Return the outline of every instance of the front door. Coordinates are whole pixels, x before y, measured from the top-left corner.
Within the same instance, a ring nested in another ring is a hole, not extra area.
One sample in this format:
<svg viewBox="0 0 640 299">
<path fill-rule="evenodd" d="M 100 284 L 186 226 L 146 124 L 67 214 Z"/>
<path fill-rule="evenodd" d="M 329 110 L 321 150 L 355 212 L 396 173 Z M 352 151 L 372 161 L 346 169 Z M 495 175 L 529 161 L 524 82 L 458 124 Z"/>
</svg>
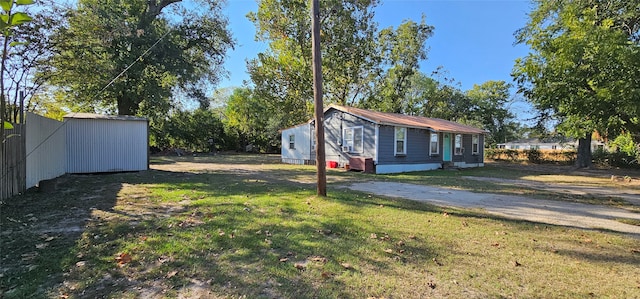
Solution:
<svg viewBox="0 0 640 299">
<path fill-rule="evenodd" d="M 448 162 L 451 161 L 451 137 L 449 133 L 444 133 L 443 136 L 443 160 L 444 162 Z"/>
</svg>

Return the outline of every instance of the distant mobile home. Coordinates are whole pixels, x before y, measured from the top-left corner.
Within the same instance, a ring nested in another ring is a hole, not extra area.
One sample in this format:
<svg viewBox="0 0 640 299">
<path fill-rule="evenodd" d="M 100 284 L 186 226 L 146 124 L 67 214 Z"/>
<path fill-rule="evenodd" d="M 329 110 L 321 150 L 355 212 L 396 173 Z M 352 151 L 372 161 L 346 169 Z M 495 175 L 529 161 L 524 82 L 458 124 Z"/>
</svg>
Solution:
<svg viewBox="0 0 640 299">
<path fill-rule="evenodd" d="M 478 128 L 440 119 L 379 112 L 351 107 L 332 105 L 324 111 L 325 143 L 326 159 L 331 166 L 343 166 L 347 164 L 352 168 L 375 173 L 394 173 L 437 169 L 447 165 L 463 168 L 484 166 L 484 136 L 487 132 Z M 314 127 L 313 120 L 290 128 L 282 130 L 282 159 L 283 163 L 302 164 L 311 163 L 315 160 Z"/>
<path fill-rule="evenodd" d="M 548 138 L 544 139 L 532 138 L 523 139 L 497 144 L 498 149 L 525 150 L 530 150 L 534 149 L 543 150 L 576 150 L 578 146 L 578 141 L 574 139 L 556 138 Z M 600 149 L 604 149 L 606 145 L 605 143 L 599 140 L 593 139 L 591 143 L 591 148 L 592 152 Z"/>
</svg>

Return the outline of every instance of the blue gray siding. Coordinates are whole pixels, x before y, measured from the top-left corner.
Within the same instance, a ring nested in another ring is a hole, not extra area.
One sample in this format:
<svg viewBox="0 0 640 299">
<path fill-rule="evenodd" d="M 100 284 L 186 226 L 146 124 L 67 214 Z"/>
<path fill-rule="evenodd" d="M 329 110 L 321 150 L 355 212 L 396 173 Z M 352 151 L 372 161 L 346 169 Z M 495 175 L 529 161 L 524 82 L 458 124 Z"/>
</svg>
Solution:
<svg viewBox="0 0 640 299">
<path fill-rule="evenodd" d="M 434 156 L 429 155 L 430 130 L 418 129 L 408 128 L 406 144 L 407 151 L 406 155 L 400 156 L 395 156 L 395 140 L 394 136 L 396 127 L 392 126 L 381 125 L 379 129 L 380 143 L 378 161 L 378 165 L 389 164 L 412 164 L 435 163 L 440 163 L 442 159 L 440 155 Z"/>
<path fill-rule="evenodd" d="M 479 135 L 479 149 L 478 154 L 472 154 L 472 134 L 462 134 L 462 146 L 464 149 L 463 155 L 458 155 L 452 154 L 452 161 L 455 162 L 478 163 L 483 163 L 484 149 L 484 135 Z M 456 139 L 453 137 L 457 134 L 452 134 L 452 143 Z M 454 145 L 452 144 L 452 150 L 454 150 Z"/>
<path fill-rule="evenodd" d="M 331 109 L 325 113 L 325 118 L 324 123 L 325 127 L 326 161 L 337 161 L 342 165 L 348 162 L 350 157 L 356 157 L 375 158 L 376 146 L 375 135 L 375 124 L 361 118 L 333 109 Z M 341 148 L 342 144 L 342 132 L 344 128 L 353 127 L 358 127 L 363 126 L 363 149 L 362 153 L 344 153 Z"/>
</svg>

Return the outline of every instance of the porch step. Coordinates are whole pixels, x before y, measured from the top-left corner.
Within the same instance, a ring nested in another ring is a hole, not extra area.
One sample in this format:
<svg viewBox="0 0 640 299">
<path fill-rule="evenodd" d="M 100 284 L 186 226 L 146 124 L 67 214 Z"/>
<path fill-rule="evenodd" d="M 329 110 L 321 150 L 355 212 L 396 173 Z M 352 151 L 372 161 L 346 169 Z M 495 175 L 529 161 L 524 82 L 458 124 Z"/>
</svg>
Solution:
<svg viewBox="0 0 640 299">
<path fill-rule="evenodd" d="M 446 170 L 459 170 L 460 168 L 456 166 L 455 166 L 453 162 L 443 162 L 442 165 L 441 169 Z"/>
</svg>

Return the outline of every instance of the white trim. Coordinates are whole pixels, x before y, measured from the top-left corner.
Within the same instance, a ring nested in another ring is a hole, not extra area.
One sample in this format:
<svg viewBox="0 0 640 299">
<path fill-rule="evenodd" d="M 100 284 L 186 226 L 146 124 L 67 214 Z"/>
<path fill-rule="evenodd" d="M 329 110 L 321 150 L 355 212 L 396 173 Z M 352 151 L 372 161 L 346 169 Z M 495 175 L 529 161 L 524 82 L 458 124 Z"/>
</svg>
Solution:
<svg viewBox="0 0 640 299">
<path fill-rule="evenodd" d="M 376 165 L 376 173 L 378 174 L 397 173 L 417 171 L 422 171 L 433 170 L 441 168 L 441 163 L 427 163 L 425 164 L 398 164 L 380 165 Z"/>
<path fill-rule="evenodd" d="M 399 126 L 395 126 L 394 129 L 394 145 L 393 143 L 394 149 L 394 155 L 396 156 L 400 155 L 405 156 L 407 155 L 407 147 L 408 129 L 405 127 Z M 397 129 L 402 129 L 404 130 L 403 147 L 403 152 L 399 153 L 397 150 L 397 140 L 398 142 L 397 135 Z"/>
<path fill-rule="evenodd" d="M 297 149 L 296 148 L 295 146 L 296 138 L 295 139 L 296 135 L 293 133 L 288 135 L 288 140 L 289 146 L 288 144 L 288 149 L 293 150 Z"/>
<path fill-rule="evenodd" d="M 453 148 L 453 152 L 454 156 L 459 156 L 464 154 L 463 139 L 463 134 L 459 133 L 455 133 L 453 136 L 454 145 Z M 457 141 L 458 135 L 460 138 L 460 144 L 459 151 L 457 151 L 458 147 L 457 146 Z"/>
<path fill-rule="evenodd" d="M 376 124 L 375 125 L 375 136 L 374 143 L 375 147 L 374 156 L 373 158 L 374 164 L 377 164 L 378 159 L 379 143 L 379 129 L 380 125 Z"/>
<path fill-rule="evenodd" d="M 476 155 L 479 154 L 480 150 L 480 139 L 478 134 L 472 134 L 472 154 Z M 473 143 L 474 138 L 477 139 L 476 147 L 475 152 L 473 148 L 474 144 L 474 141 Z"/>
<path fill-rule="evenodd" d="M 342 129 L 342 146 L 350 146 L 351 148 L 351 153 L 363 153 L 364 151 L 364 126 L 355 126 L 351 127 L 347 127 Z M 361 130 L 360 142 L 361 146 L 360 151 L 356 151 L 355 142 L 355 132 L 356 128 Z M 352 139 L 350 144 L 347 143 L 345 138 L 346 136 L 346 131 L 347 131 L 350 130 Z"/>
<path fill-rule="evenodd" d="M 440 143 L 439 138 L 440 134 L 436 132 L 429 132 L 429 155 L 439 155 L 439 147 Z M 431 146 L 432 140 L 430 139 L 434 136 L 431 135 L 436 135 L 436 151 L 435 153 L 431 152 Z"/>
</svg>

